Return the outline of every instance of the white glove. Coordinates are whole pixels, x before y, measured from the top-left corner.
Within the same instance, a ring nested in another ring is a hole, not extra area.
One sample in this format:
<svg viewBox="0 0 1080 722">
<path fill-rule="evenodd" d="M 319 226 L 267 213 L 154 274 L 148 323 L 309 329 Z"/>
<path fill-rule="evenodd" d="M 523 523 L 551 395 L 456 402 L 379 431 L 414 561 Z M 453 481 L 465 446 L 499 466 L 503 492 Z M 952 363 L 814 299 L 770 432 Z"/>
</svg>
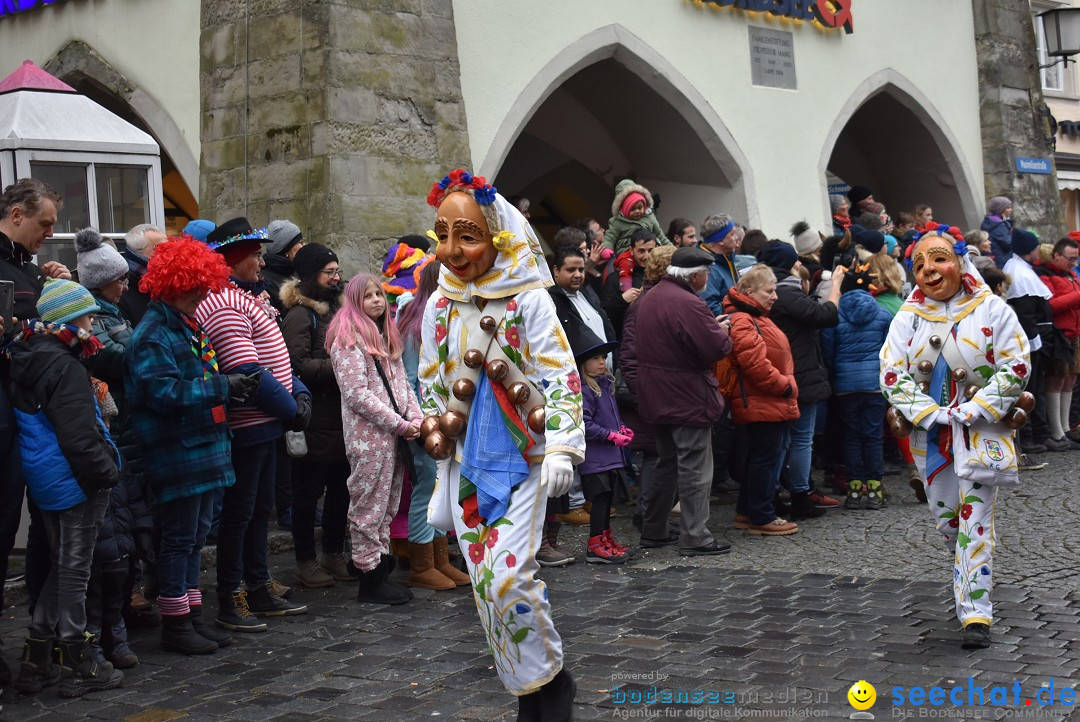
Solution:
<svg viewBox="0 0 1080 722">
<path fill-rule="evenodd" d="M 981 405 L 973 401 L 968 401 L 961 404 L 956 408 L 952 410 L 952 415 L 954 419 L 965 426 L 969 426 L 985 418 L 984 410 Z"/>
<path fill-rule="evenodd" d="M 573 482 L 573 464 L 570 455 L 562 452 L 554 452 L 546 455 L 541 468 L 540 483 L 546 489 L 548 497 L 553 498 L 561 496 L 569 492 Z"/>
</svg>

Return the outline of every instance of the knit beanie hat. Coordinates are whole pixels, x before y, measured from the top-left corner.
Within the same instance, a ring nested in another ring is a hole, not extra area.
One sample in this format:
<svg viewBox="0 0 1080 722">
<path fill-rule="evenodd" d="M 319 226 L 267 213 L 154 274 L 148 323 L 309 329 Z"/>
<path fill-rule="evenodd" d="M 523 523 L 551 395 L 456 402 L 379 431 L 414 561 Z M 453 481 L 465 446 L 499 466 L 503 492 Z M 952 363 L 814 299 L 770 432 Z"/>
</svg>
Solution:
<svg viewBox="0 0 1080 722">
<path fill-rule="evenodd" d="M 413 234 L 408 234 L 399 238 L 399 242 L 411 247 L 422 250 L 426 254 L 430 252 L 430 241 L 424 236 Z"/>
<path fill-rule="evenodd" d="M 1006 209 L 1012 206 L 1012 202 L 1009 198 L 1002 196 L 997 196 L 990 199 L 987 206 L 990 215 L 996 215 L 1000 216 Z"/>
<path fill-rule="evenodd" d="M 100 311 L 100 307 L 87 288 L 73 281 L 58 279 L 50 279 L 46 283 L 37 303 L 37 309 L 41 320 L 47 323 L 68 323 L 84 315 Z"/>
<path fill-rule="evenodd" d="M 768 242 L 762 247 L 757 256 L 758 261 L 772 268 L 788 271 L 798 262 L 798 255 L 794 246 L 784 241 L 774 240 Z"/>
<path fill-rule="evenodd" d="M 209 220 L 203 219 L 194 219 L 187 224 L 181 234 L 188 235 L 200 241 L 205 242 L 209 233 L 216 229 L 216 224 Z"/>
<path fill-rule="evenodd" d="M 296 254 L 293 260 L 293 264 L 297 277 L 302 281 L 314 280 L 323 268 L 331 262 L 338 261 L 337 255 L 330 249 L 322 244 L 310 243 L 303 246 Z"/>
<path fill-rule="evenodd" d="M 293 246 L 303 238 L 300 228 L 289 220 L 273 220 L 267 228 L 267 236 L 271 240 L 267 248 L 267 253 L 283 255 Z"/>
<path fill-rule="evenodd" d="M 804 221 L 800 221 L 792 226 L 791 233 L 794 239 L 794 246 L 799 256 L 807 256 L 819 250 L 823 244 L 819 233 L 813 229 Z"/>
<path fill-rule="evenodd" d="M 870 188 L 863 186 L 852 186 L 847 195 L 853 207 L 858 207 L 859 203 L 872 195 L 872 192 Z"/>
<path fill-rule="evenodd" d="M 1026 229 L 1013 228 L 1011 239 L 1013 252 L 1017 255 L 1022 257 L 1030 253 L 1038 247 L 1040 242 L 1038 237 L 1032 232 Z"/>
<path fill-rule="evenodd" d="M 77 254 L 77 267 L 80 283 L 87 289 L 99 289 L 108 284 L 123 278 L 129 270 L 127 262 L 116 249 L 104 242 L 102 236 L 94 228 L 85 228 L 76 233 L 75 246 Z"/>
<path fill-rule="evenodd" d="M 631 192 L 623 201 L 620 207 L 620 212 L 623 216 L 627 216 L 632 208 L 636 203 L 640 202 L 644 205 L 646 210 L 648 210 L 648 205 L 644 194 L 637 192 Z"/>
<path fill-rule="evenodd" d="M 876 230 L 872 230 L 864 228 L 852 236 L 854 242 L 859 245 L 872 254 L 880 252 L 885 244 L 885 238 L 883 234 Z"/>
<path fill-rule="evenodd" d="M 897 245 L 898 241 L 894 236 L 886 233 L 884 237 L 886 246 L 886 253 L 890 255 L 892 254 Z"/>
</svg>

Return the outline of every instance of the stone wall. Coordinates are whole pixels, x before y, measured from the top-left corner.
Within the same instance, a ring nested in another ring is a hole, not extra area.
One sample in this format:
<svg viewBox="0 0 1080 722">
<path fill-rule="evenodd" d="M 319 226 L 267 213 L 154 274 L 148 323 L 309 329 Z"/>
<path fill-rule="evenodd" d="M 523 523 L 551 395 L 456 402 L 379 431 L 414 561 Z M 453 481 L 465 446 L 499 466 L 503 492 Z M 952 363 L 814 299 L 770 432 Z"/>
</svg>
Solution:
<svg viewBox="0 0 1080 722">
<path fill-rule="evenodd" d="M 1045 143 L 1049 133 L 1040 110 L 1043 102 L 1031 10 L 1028 0 L 972 0 L 980 90 L 980 109 L 983 145 L 984 173 L 987 198 L 1003 195 L 1013 199 L 1015 224 L 1033 229 L 1045 240 L 1056 240 L 1065 233 L 1065 224 L 1055 174 L 1043 175 L 1017 172 L 1016 157 L 1051 159 L 1053 150 Z"/>
<path fill-rule="evenodd" d="M 401 234 L 423 232 L 432 226 L 433 210 L 424 203 L 432 182 L 454 167 L 467 164 L 470 158 L 460 83 L 452 4 L 447 0 L 202 0 L 200 77 L 202 115 L 201 214 L 218 222 L 241 214 L 260 227 L 279 217 L 295 221 L 308 239 L 334 247 L 349 271 L 380 268 L 385 249 Z"/>
</svg>

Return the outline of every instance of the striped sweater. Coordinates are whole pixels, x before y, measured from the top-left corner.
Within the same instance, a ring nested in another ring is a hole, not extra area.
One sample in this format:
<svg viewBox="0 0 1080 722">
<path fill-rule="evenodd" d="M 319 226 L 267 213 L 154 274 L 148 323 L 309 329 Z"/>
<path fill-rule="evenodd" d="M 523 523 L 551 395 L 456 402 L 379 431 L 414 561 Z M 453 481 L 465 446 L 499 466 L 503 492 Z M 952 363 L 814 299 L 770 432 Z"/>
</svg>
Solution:
<svg viewBox="0 0 1080 722">
<path fill-rule="evenodd" d="M 292 371 L 288 350 L 276 320 L 277 312 L 270 304 L 235 286 L 231 285 L 222 291 L 210 294 L 198 307 L 196 317 L 204 328 L 215 350 L 221 373 L 229 373 L 232 369 L 249 364 L 257 364 L 268 371 L 292 394 Z M 256 408 L 245 407 L 229 409 L 229 426 L 234 430 L 270 423 L 278 420 Z"/>
</svg>

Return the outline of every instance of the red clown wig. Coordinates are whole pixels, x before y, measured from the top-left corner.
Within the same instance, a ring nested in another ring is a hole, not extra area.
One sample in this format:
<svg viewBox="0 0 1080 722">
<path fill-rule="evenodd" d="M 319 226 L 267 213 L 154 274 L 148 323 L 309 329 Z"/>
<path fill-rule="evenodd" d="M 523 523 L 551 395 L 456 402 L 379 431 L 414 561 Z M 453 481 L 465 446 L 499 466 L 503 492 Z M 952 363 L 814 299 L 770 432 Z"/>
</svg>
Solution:
<svg viewBox="0 0 1080 722">
<path fill-rule="evenodd" d="M 148 270 L 139 282 L 139 289 L 155 300 L 169 301 L 187 293 L 197 290 L 217 291 L 223 289 L 228 283 L 231 271 L 223 256 L 192 237 L 187 235 L 179 237 L 170 237 L 168 242 L 159 244 L 148 264 Z"/>
</svg>

